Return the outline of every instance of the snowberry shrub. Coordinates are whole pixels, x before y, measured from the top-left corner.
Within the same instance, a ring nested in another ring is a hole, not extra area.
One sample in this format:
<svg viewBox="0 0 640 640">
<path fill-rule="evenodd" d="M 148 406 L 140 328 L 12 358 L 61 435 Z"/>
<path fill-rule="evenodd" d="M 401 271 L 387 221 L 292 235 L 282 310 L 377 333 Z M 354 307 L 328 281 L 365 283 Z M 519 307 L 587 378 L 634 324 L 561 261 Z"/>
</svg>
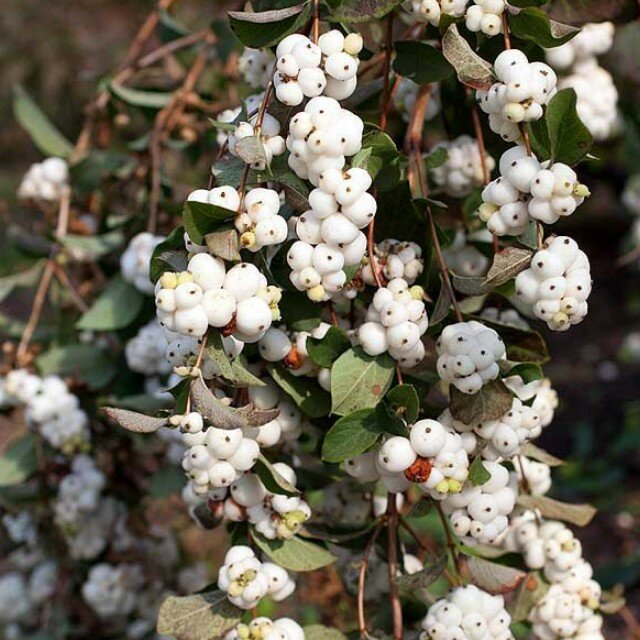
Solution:
<svg viewBox="0 0 640 640">
<path fill-rule="evenodd" d="M 580 220 L 580 206 L 590 194 L 575 168 L 614 126 L 616 94 L 601 73 L 606 99 L 596 106 L 577 78 L 611 45 L 612 25 L 590 25 L 582 31 L 549 20 L 536 1 L 509 4 L 501 0 L 313 1 L 288 7 L 266 0 L 258 12 L 230 11 L 231 35 L 220 29 L 173 40 L 132 63 L 96 96 L 85 130 L 74 146 L 46 122 L 51 139 L 35 138 L 49 158 L 29 170 L 18 192 L 21 199 L 58 214 L 54 241 L 44 260 L 11 281 L 8 288 L 39 283 L 34 309 L 15 349 L 9 348 L 0 384 L 1 405 L 28 429 L 0 465 L 2 485 L 23 484 L 39 496 L 37 510 L 18 502 L 1 520 L 13 549 L 0 580 L 0 624 L 5 637 L 26 637 L 56 598 L 56 576 L 67 576 L 68 617 L 86 636 L 141 638 L 157 632 L 172 638 L 281 639 L 345 638 L 340 630 L 265 616 L 267 601 L 299 600 L 299 574 L 335 565 L 346 592 L 356 595 L 355 615 L 343 624 L 364 637 L 480 640 L 513 638 L 599 640 L 602 636 L 602 592 L 569 524 L 586 524 L 594 513 L 589 506 L 569 507 L 548 498 L 554 457 L 531 444 L 552 421 L 558 398 L 541 368 L 548 354 L 539 330 L 565 331 L 585 319 L 592 285 L 589 260 L 574 240 L 553 227 L 566 217 Z M 214 577 L 184 553 L 169 522 L 150 522 L 143 505 L 179 488 L 182 505 L 204 531 L 224 525 L 229 534 L 226 548 L 216 548 Z M 94 116 L 142 109 L 155 121 L 133 144 L 129 165 L 115 150 L 106 178 L 124 183 L 120 194 L 102 184 L 106 150 L 92 151 Z M 124 86 L 149 59 L 161 61 L 182 47 L 194 48 L 181 85 L 170 95 Z M 52 278 L 68 295 L 51 297 L 75 323 L 58 341 L 34 333 Z M 212 171 L 186 190 L 168 172 L 184 147 L 186 165 L 202 154 Z M 44 115 L 20 92 L 17 105 L 32 132 L 41 131 Z M 413 520 L 426 512 L 443 534 L 427 544 Z M 211 101 L 212 85 L 197 84 L 209 68 L 220 74 L 221 103 Z M 232 83 L 243 85 L 236 103 L 227 105 Z M 70 233 L 70 219 L 86 233 Z"/>
</svg>

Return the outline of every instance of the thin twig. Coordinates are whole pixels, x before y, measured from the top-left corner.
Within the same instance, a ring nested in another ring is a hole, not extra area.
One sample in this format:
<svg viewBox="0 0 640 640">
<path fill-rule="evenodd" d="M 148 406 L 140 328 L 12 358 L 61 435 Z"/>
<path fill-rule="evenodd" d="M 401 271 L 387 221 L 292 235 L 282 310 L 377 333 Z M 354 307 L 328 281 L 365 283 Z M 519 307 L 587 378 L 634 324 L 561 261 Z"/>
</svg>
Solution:
<svg viewBox="0 0 640 640">
<path fill-rule="evenodd" d="M 387 18 L 387 25 L 384 49 L 383 84 L 379 124 L 382 131 L 386 131 L 388 118 L 388 114 L 391 97 L 390 75 L 391 67 L 391 60 L 393 49 L 393 22 L 394 14 L 392 11 Z"/>
<path fill-rule="evenodd" d="M 392 611 L 393 627 L 393 636 L 395 640 L 402 640 L 403 630 L 403 620 L 402 609 L 396 580 L 398 556 L 397 541 L 398 543 L 398 514 L 396 498 L 396 494 L 389 492 L 387 496 L 388 543 L 388 569 L 389 597 Z"/>
<path fill-rule="evenodd" d="M 83 313 L 87 311 L 89 308 L 77 291 L 63 266 L 54 261 L 55 274 L 60 283 L 67 288 L 71 296 L 72 301 L 79 311 Z"/>
<path fill-rule="evenodd" d="M 319 0 L 313 0 L 313 12 L 312 35 L 312 39 L 315 44 L 319 43 L 318 42 L 319 36 Z"/>
<path fill-rule="evenodd" d="M 506 51 L 511 49 L 511 43 L 508 23 L 507 10 L 505 9 L 502 14 L 502 21 L 504 36 L 504 42 Z"/>
<path fill-rule="evenodd" d="M 368 636 L 364 605 L 364 599 L 366 576 L 369 560 L 374 548 L 375 543 L 383 527 L 384 520 L 380 518 L 374 529 L 373 533 L 364 550 L 362 562 L 359 573 L 358 586 L 357 603 L 358 625 L 361 638 L 365 638 Z"/>
<path fill-rule="evenodd" d="M 460 562 L 453 536 L 446 517 L 439 502 L 434 500 L 434 504 L 438 513 L 440 520 L 444 530 L 448 549 L 453 560 L 455 572 L 459 585 L 462 585 L 462 580 Z"/>
<path fill-rule="evenodd" d="M 619 613 L 626 625 L 629 631 L 630 639 L 635 640 L 640 639 L 640 624 L 634 613 L 630 610 L 628 606 L 624 606 L 620 609 Z"/>
</svg>

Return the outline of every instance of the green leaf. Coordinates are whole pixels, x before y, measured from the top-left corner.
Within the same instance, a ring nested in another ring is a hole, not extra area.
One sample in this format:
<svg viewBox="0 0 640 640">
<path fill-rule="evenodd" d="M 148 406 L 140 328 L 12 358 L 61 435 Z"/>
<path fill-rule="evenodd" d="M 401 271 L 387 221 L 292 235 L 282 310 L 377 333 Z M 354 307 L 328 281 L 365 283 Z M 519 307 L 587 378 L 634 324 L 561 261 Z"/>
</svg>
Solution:
<svg viewBox="0 0 640 640">
<path fill-rule="evenodd" d="M 429 587 L 440 577 L 447 565 L 447 552 L 441 552 L 433 559 L 429 559 L 425 567 L 421 570 L 415 573 L 400 576 L 396 578 L 396 583 L 402 597 L 413 597 L 426 604 L 431 604 L 432 600 L 432 596 L 429 592 Z"/>
<path fill-rule="evenodd" d="M 538 572 L 530 572 L 520 584 L 513 598 L 509 604 L 508 609 L 513 622 L 527 621 L 531 611 L 535 606 L 544 596 L 549 589 L 549 585 L 544 581 Z"/>
<path fill-rule="evenodd" d="M 337 22 L 354 23 L 358 23 L 367 22 L 380 19 L 392 11 L 401 4 L 402 0 L 342 0 L 332 11 L 332 19 Z"/>
<path fill-rule="evenodd" d="M 503 595 L 514 591 L 522 582 L 527 577 L 526 573 L 518 569 L 493 562 L 474 556 L 473 556 L 468 559 L 466 564 L 473 584 L 493 595 Z"/>
<path fill-rule="evenodd" d="M 440 276 L 440 289 L 439 294 L 433 309 L 429 315 L 429 322 L 432 327 L 445 319 L 449 314 L 452 302 L 452 297 L 449 288 L 442 283 L 442 280 Z"/>
<path fill-rule="evenodd" d="M 259 478 L 267 490 L 272 493 L 289 496 L 295 496 L 300 495 L 299 490 L 279 473 L 271 463 L 261 453 L 257 461 L 252 470 Z"/>
<path fill-rule="evenodd" d="M 393 140 L 389 135 L 378 130 L 373 130 L 363 135 L 362 148 L 352 159 L 352 166 L 364 168 L 372 177 L 376 188 L 385 191 L 396 187 L 400 180 L 403 161 Z"/>
<path fill-rule="evenodd" d="M 41 375 L 56 374 L 62 376 L 73 376 L 80 379 L 92 390 L 98 389 L 107 385 L 117 373 L 116 365 L 107 354 L 95 345 L 87 344 L 73 344 L 64 346 L 54 346 L 37 357 L 36 364 Z"/>
<path fill-rule="evenodd" d="M 495 420 L 501 417 L 510 410 L 513 403 L 513 396 L 502 380 L 498 378 L 484 385 L 481 390 L 474 394 L 465 394 L 452 385 L 450 389 L 450 411 L 454 418 L 468 425 Z"/>
<path fill-rule="evenodd" d="M 393 64 L 393 68 L 398 74 L 408 78 L 419 84 L 429 84 L 440 81 L 454 74 L 455 70 L 440 51 L 427 41 L 409 40 L 399 40 L 394 43 L 396 54 Z"/>
<path fill-rule="evenodd" d="M 409 424 L 415 423 L 418 419 L 420 404 L 419 398 L 415 387 L 409 384 L 402 384 L 391 389 L 385 397 L 385 400 L 395 412 L 404 410 L 406 419 Z"/>
<path fill-rule="evenodd" d="M 209 337 L 206 349 L 208 357 L 217 365 L 223 377 L 230 382 L 239 387 L 256 386 L 266 386 L 264 381 L 254 375 L 248 370 L 243 365 L 239 359 L 231 360 L 225 352 L 223 346 L 220 333 L 211 331 Z"/>
<path fill-rule="evenodd" d="M 467 319 L 474 319 L 479 321 L 498 332 L 506 347 L 507 358 L 509 361 L 542 364 L 548 362 L 550 358 L 546 344 L 540 333 L 533 330 L 523 329 L 477 316 L 470 315 Z"/>
<path fill-rule="evenodd" d="M 468 481 L 473 486 L 480 486 L 487 482 L 491 479 L 491 474 L 484 465 L 480 456 L 476 456 L 471 463 L 469 470 Z"/>
<path fill-rule="evenodd" d="M 160 468 L 157 472 L 152 475 L 149 482 L 148 492 L 148 496 L 153 499 L 165 498 L 171 495 L 178 494 L 181 492 L 185 484 L 185 473 L 181 468 L 173 465 Z"/>
<path fill-rule="evenodd" d="M 60 238 L 60 243 L 64 245 L 72 256 L 78 260 L 96 260 L 112 252 L 122 245 L 124 238 L 121 230 L 115 230 L 101 235 L 89 236 L 85 236 L 68 234 Z"/>
<path fill-rule="evenodd" d="M 135 320 L 142 308 L 145 298 L 144 294 L 130 284 L 126 282 L 119 276 L 115 276 L 108 284 L 106 288 L 90 308 L 80 319 L 75 326 L 80 329 L 88 329 L 104 331 L 119 329 L 127 326 Z"/>
<path fill-rule="evenodd" d="M 188 35 L 189 31 L 185 26 L 180 23 L 165 9 L 161 9 L 158 13 L 158 36 L 161 42 L 165 43 Z"/>
<path fill-rule="evenodd" d="M 109 85 L 110 91 L 118 98 L 128 105 L 136 107 L 155 109 L 158 110 L 168 106 L 173 98 L 173 94 L 169 92 L 161 92 L 142 90 L 127 87 L 112 81 Z"/>
<path fill-rule="evenodd" d="M 544 496 L 532 496 L 523 494 L 518 497 L 518 504 L 527 509 L 539 510 L 543 517 L 553 520 L 559 520 L 583 527 L 589 524 L 597 512 L 595 508 L 589 504 L 574 504 L 566 503 Z"/>
<path fill-rule="evenodd" d="M 0 487 L 7 487 L 22 483 L 31 476 L 37 467 L 37 459 L 35 445 L 35 440 L 33 434 L 28 434 L 11 444 L 0 458 Z"/>
<path fill-rule="evenodd" d="M 534 6 L 542 6 L 550 0 L 510 0 L 509 3 L 512 6 L 520 8 L 524 8 Z"/>
<path fill-rule="evenodd" d="M 558 92 L 551 100 L 546 110 L 545 120 L 550 144 L 550 151 L 552 160 L 570 165 L 575 165 L 587 155 L 593 144 L 593 138 L 589 131 L 579 118 L 576 109 L 577 96 L 574 89 L 569 88 Z"/>
<path fill-rule="evenodd" d="M 305 640 L 347 640 L 347 636 L 340 631 L 336 629 L 324 626 L 319 624 L 309 625 L 303 627 Z"/>
<path fill-rule="evenodd" d="M 336 359 L 351 346 L 351 342 L 345 332 L 337 327 L 332 326 L 323 338 L 318 338 L 308 337 L 306 341 L 306 347 L 309 355 L 313 362 L 319 366 L 325 368 L 330 368 Z"/>
<path fill-rule="evenodd" d="M 368 356 L 360 346 L 349 349 L 333 363 L 331 381 L 332 412 L 343 416 L 363 408 L 373 408 L 385 394 L 392 382 L 395 370 L 394 360 L 387 354 Z"/>
<path fill-rule="evenodd" d="M 294 211 L 302 213 L 308 211 L 310 207 L 308 201 L 309 189 L 305 181 L 300 178 L 292 172 L 286 159 L 286 155 L 282 155 L 274 159 L 268 171 L 261 172 L 255 171 L 251 173 L 251 183 L 260 184 L 266 182 L 275 182 L 283 187 L 285 196 L 285 201 Z"/>
<path fill-rule="evenodd" d="M 442 38 L 442 51 L 445 58 L 454 68 L 461 83 L 472 88 L 484 90 L 489 89 L 496 80 L 491 63 L 483 59 L 475 53 L 465 38 L 460 35 L 456 24 L 451 24 Z"/>
<path fill-rule="evenodd" d="M 382 433 L 375 409 L 360 409 L 337 420 L 325 436 L 322 447 L 322 459 L 327 462 L 338 463 L 364 453 L 376 443 Z"/>
<path fill-rule="evenodd" d="M 221 637 L 240 622 L 244 611 L 230 603 L 225 592 L 215 590 L 184 597 L 169 596 L 162 604 L 158 613 L 157 631 L 161 634 L 170 636 L 176 640 L 208 640 Z"/>
<path fill-rule="evenodd" d="M 319 326 L 321 319 L 322 306 L 312 302 L 305 293 L 296 291 L 285 291 L 279 304 L 282 317 L 282 322 L 293 331 L 310 331 Z"/>
<path fill-rule="evenodd" d="M 542 10 L 536 7 L 528 7 L 516 13 L 508 13 L 509 27 L 513 35 L 524 40 L 528 40 L 544 48 L 553 48 L 566 43 L 579 33 L 581 29 L 550 20 L 549 16 Z"/>
<path fill-rule="evenodd" d="M 122 428 L 135 433 L 151 433 L 155 432 L 160 428 L 168 425 L 167 418 L 159 418 L 148 416 L 144 414 L 126 409 L 111 407 L 103 407 L 102 412 L 109 420 L 115 423 Z"/>
<path fill-rule="evenodd" d="M 182 213 L 184 226 L 191 240 L 197 244 L 203 245 L 205 236 L 214 231 L 223 223 L 234 218 L 237 212 L 213 204 L 198 202 L 191 200 L 187 200 L 184 204 Z"/>
<path fill-rule="evenodd" d="M 29 269 L 18 273 L 0 278 L 0 303 L 4 301 L 12 292 L 17 287 L 30 287 L 35 285 L 39 280 L 43 270 L 44 265 L 44 261 L 40 260 L 32 265 Z"/>
<path fill-rule="evenodd" d="M 155 283 L 165 271 L 178 272 L 186 270 L 188 265 L 187 254 L 184 243 L 184 227 L 178 227 L 172 231 L 170 235 L 162 242 L 156 246 L 152 255 L 150 267 L 150 280 Z"/>
<path fill-rule="evenodd" d="M 267 367 L 268 372 L 276 383 L 295 403 L 300 409 L 304 413 L 311 418 L 317 418 L 325 416 L 329 414 L 331 409 L 331 398 L 329 394 L 318 385 L 316 381 L 310 378 L 301 376 L 300 377 L 294 376 L 282 367 L 270 364 Z"/>
<path fill-rule="evenodd" d="M 309 19 L 311 8 L 309 1 L 304 3 L 289 7 L 256 13 L 233 11 L 228 12 L 231 27 L 236 36 L 245 46 L 255 48 L 266 47 L 275 45 L 285 37 L 301 28 Z"/>
<path fill-rule="evenodd" d="M 542 369 L 539 364 L 533 363 L 521 363 L 512 367 L 507 374 L 509 376 L 519 376 L 523 381 L 526 384 L 533 381 L 542 379 L 544 376 Z"/>
<path fill-rule="evenodd" d="M 604 2 L 600 0 L 582 0 L 571 2 L 553 2 L 550 8 L 550 14 L 554 19 L 574 25 L 583 25 L 587 23 L 598 23 L 610 21 L 623 25 L 633 21 L 640 17 L 640 6 L 636 0 L 608 0 Z M 635 39 L 633 30 L 629 34 Z"/>
<path fill-rule="evenodd" d="M 297 572 L 313 571 L 333 563 L 337 560 L 327 549 L 319 545 L 295 536 L 288 540 L 268 540 L 253 529 L 252 536 L 257 546 L 274 562 L 285 569 Z"/>
<path fill-rule="evenodd" d="M 445 147 L 441 146 L 437 146 L 424 158 L 424 162 L 426 170 L 432 170 L 441 166 L 447 161 L 448 157 L 448 151 Z"/>
<path fill-rule="evenodd" d="M 29 134 L 33 142 L 44 155 L 67 158 L 73 150 L 73 145 L 66 138 L 50 121 L 44 113 L 20 85 L 15 85 L 14 89 L 13 112 L 16 119 Z"/>
</svg>

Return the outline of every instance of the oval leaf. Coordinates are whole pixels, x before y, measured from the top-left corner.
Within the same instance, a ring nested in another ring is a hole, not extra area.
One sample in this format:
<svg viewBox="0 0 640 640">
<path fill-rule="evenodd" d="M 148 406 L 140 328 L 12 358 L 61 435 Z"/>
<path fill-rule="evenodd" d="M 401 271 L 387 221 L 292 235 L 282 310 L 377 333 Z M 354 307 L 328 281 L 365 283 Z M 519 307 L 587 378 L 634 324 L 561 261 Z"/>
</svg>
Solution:
<svg viewBox="0 0 640 640">
<path fill-rule="evenodd" d="M 255 543 L 273 562 L 290 571 L 301 572 L 312 571 L 329 565 L 335 562 L 336 558 L 324 547 L 300 538 L 294 537 L 288 540 L 268 540 L 253 529 L 252 536 Z"/>
<path fill-rule="evenodd" d="M 466 565 L 473 584 L 494 595 L 506 594 L 514 591 L 527 576 L 526 572 L 510 567 L 504 566 L 475 556 L 468 558 Z"/>
<path fill-rule="evenodd" d="M 442 38 L 442 51 L 445 58 L 455 69 L 460 82 L 475 89 L 489 89 L 496 80 L 492 65 L 474 52 L 469 44 L 459 33 L 456 24 L 451 24 Z"/>
<path fill-rule="evenodd" d="M 563 521 L 583 527 L 589 524 L 597 512 L 595 508 L 589 504 L 573 504 L 561 502 L 545 496 L 540 496 L 520 495 L 517 502 L 522 506 L 527 509 L 539 510 L 543 517 L 550 519 Z"/>
<path fill-rule="evenodd" d="M 466 394 L 451 385 L 450 394 L 450 411 L 455 419 L 469 425 L 498 419 L 510 410 L 513 402 L 512 394 L 500 378 L 484 385 L 480 391 L 475 394 Z"/>
<path fill-rule="evenodd" d="M 107 418 L 121 427 L 129 431 L 136 433 L 151 433 L 157 431 L 159 428 L 167 425 L 167 419 L 151 417 L 134 411 L 112 407 L 103 407 L 102 411 Z"/>
</svg>

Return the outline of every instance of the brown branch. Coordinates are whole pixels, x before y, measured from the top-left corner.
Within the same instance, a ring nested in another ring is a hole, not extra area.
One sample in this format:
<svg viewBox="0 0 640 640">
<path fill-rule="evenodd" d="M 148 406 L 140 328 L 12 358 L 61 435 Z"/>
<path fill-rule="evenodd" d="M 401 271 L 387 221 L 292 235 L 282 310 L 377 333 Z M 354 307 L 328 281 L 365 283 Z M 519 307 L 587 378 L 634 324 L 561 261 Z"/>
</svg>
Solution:
<svg viewBox="0 0 640 640">
<path fill-rule="evenodd" d="M 630 640 L 636 640 L 640 639 L 640 624 L 637 618 L 634 613 L 630 610 L 628 606 L 624 606 L 620 609 L 619 614 L 625 623 L 627 627 L 629 632 L 629 636 Z"/>
<path fill-rule="evenodd" d="M 444 530 L 448 549 L 453 561 L 456 577 L 460 586 L 462 583 L 460 561 L 455 543 L 446 517 L 439 502 L 434 500 L 434 504 L 438 513 L 440 520 Z"/>
<path fill-rule="evenodd" d="M 313 11 L 312 34 L 312 39 L 315 44 L 319 43 L 318 42 L 319 36 L 319 0 L 313 0 Z"/>
<path fill-rule="evenodd" d="M 364 599 L 366 576 L 369 560 L 374 548 L 375 543 L 383 527 L 384 520 L 380 519 L 375 527 L 372 535 L 365 548 L 359 574 L 358 584 L 357 603 L 358 625 L 361 638 L 367 638 L 368 636 L 364 605 Z"/>
<path fill-rule="evenodd" d="M 502 22 L 504 35 L 504 39 L 505 49 L 510 50 L 511 48 L 511 43 L 508 23 L 508 19 L 506 7 L 502 14 Z"/>
<path fill-rule="evenodd" d="M 66 271 L 62 265 L 54 261 L 54 265 L 55 275 L 62 285 L 66 287 L 70 294 L 73 302 L 79 311 L 83 313 L 87 311 L 88 307 L 80 295 L 71 281 Z"/>
<path fill-rule="evenodd" d="M 396 494 L 389 492 L 387 496 L 388 543 L 388 569 L 389 597 L 392 611 L 393 627 L 393 634 L 394 640 L 402 640 L 403 630 L 403 620 L 402 609 L 396 579 L 397 572 L 398 550 L 397 546 L 398 538 L 398 513 L 396 499 Z"/>
</svg>

